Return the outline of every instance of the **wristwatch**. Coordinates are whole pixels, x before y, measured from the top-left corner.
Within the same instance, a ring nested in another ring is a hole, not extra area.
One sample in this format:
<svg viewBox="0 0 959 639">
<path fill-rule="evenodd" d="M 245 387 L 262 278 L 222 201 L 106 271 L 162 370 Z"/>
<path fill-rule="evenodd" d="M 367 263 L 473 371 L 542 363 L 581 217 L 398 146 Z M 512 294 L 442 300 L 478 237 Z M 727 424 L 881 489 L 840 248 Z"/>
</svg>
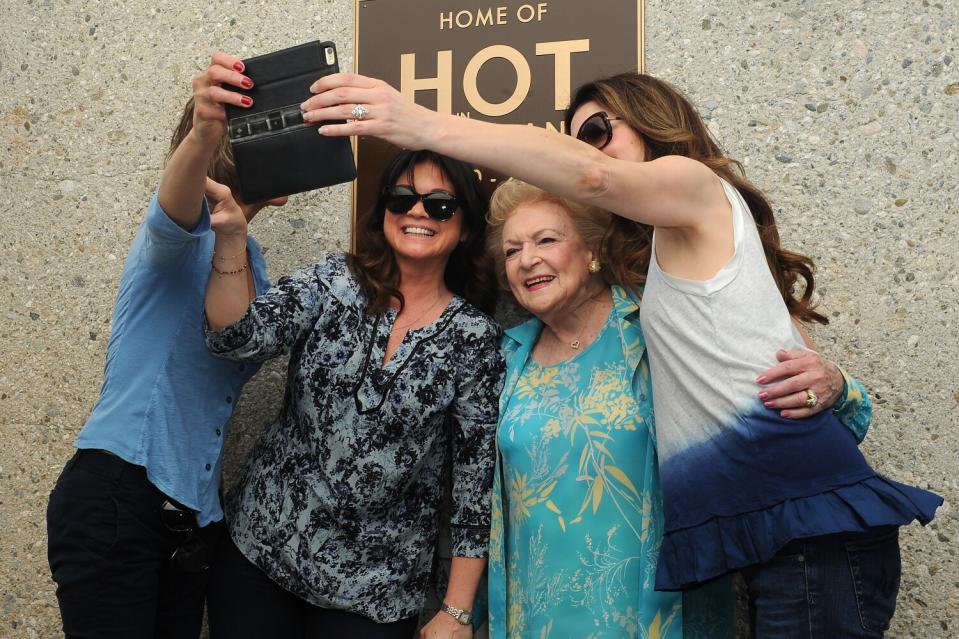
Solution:
<svg viewBox="0 0 959 639">
<path fill-rule="evenodd" d="M 443 612 L 452 616 L 460 624 L 466 626 L 470 625 L 472 617 L 471 611 L 466 611 L 450 605 L 443 601 L 441 608 Z"/>
</svg>

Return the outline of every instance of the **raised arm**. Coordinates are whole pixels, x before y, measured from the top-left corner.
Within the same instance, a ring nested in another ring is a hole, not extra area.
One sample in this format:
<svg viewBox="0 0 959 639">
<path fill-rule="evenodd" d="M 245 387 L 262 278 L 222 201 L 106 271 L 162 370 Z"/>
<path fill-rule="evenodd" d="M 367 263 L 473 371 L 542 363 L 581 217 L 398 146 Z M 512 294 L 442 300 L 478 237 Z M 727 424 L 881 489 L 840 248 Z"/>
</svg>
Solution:
<svg viewBox="0 0 959 639">
<path fill-rule="evenodd" d="M 725 200 L 719 180 L 707 166 L 689 158 L 673 156 L 642 162 L 613 158 L 574 138 L 531 126 L 494 124 L 436 112 L 414 104 L 385 82 L 360 75 L 341 73 L 321 78 L 312 86 L 316 95 L 303 103 L 305 121 L 318 122 L 351 118 L 351 111 L 358 104 L 365 105 L 370 113 L 364 119 L 337 125 L 325 124 L 319 128 L 322 135 L 367 135 L 382 138 L 399 147 L 418 149 L 425 148 L 518 178 L 556 194 L 591 203 L 633 220 L 661 227 L 696 227 Z"/>
<path fill-rule="evenodd" d="M 189 230 L 195 227 L 200 218 L 208 166 L 226 131 L 225 103 L 246 107 L 250 106 L 249 98 L 222 88 L 222 83 L 239 87 L 252 86 L 252 82 L 242 74 L 243 64 L 238 58 L 219 51 L 213 54 L 210 65 L 199 75 L 193 79 L 194 96 L 193 127 L 170 157 L 161 178 L 159 190 L 159 204 L 171 219 L 183 228 Z"/>
<path fill-rule="evenodd" d="M 205 307 L 208 325 L 215 330 L 220 330 L 235 323 L 244 317 L 255 294 L 247 247 L 248 223 L 243 210 L 233 198 L 229 188 L 206 177 L 206 195 L 213 208 L 211 215 L 211 227 L 215 233 L 214 252 L 212 258 L 211 271 L 206 290 Z"/>
</svg>

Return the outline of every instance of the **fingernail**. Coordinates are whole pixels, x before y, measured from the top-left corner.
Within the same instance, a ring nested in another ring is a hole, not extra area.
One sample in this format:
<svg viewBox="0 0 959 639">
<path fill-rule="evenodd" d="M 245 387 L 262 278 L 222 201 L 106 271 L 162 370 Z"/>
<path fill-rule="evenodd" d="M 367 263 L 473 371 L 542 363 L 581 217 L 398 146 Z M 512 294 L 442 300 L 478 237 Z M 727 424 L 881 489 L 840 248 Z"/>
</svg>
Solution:
<svg viewBox="0 0 959 639">
<path fill-rule="evenodd" d="M 317 131 L 319 135 L 325 135 L 325 127 L 321 126 L 322 127 L 318 127 Z"/>
<path fill-rule="evenodd" d="M 791 413 L 787 410 L 784 410 L 780 412 L 780 416 L 785 418 L 790 417 Z"/>
<path fill-rule="evenodd" d="M 242 86 L 248 89 L 253 87 L 253 82 L 252 80 L 248 78 L 244 78 L 241 82 Z"/>
<path fill-rule="evenodd" d="M 311 93 L 316 93 L 316 83 L 315 83 L 311 85 L 309 89 Z"/>
<path fill-rule="evenodd" d="M 765 401 L 764 404 L 764 406 L 768 408 L 772 408 L 773 407 L 773 403 L 770 401 Z"/>
<path fill-rule="evenodd" d="M 756 381 L 757 383 L 762 384 L 766 383 L 767 379 L 766 375 L 762 375 L 758 377 L 757 376 Z"/>
<path fill-rule="evenodd" d="M 304 102 L 300 104 L 300 108 L 304 113 L 308 110 L 307 107 L 307 103 L 305 100 Z"/>
<path fill-rule="evenodd" d="M 766 400 L 768 397 L 768 392 L 764 392 L 766 391 L 759 393 L 759 398 L 762 400 Z"/>
<path fill-rule="evenodd" d="M 253 101 L 249 96 L 241 96 L 241 102 L 244 106 L 248 106 L 252 105 Z"/>
<path fill-rule="evenodd" d="M 233 66 L 234 69 L 238 72 L 243 72 L 245 67 L 243 63 L 241 62 L 236 62 Z"/>
</svg>

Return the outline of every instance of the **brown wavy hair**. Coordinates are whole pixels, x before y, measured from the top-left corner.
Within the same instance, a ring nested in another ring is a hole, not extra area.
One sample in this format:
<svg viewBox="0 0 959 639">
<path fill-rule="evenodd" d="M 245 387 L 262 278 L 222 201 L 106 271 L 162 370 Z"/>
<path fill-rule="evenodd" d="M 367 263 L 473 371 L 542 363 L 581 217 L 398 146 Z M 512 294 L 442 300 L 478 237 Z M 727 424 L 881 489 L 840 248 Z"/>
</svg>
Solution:
<svg viewBox="0 0 959 639">
<path fill-rule="evenodd" d="M 393 250 L 387 242 L 383 229 L 385 210 L 385 190 L 403 177 L 412 185 L 412 174 L 415 167 L 422 164 L 431 164 L 440 170 L 452 184 L 459 206 L 455 214 L 463 216 L 463 227 L 468 237 L 458 244 L 449 257 L 444 275 L 446 287 L 489 315 L 494 314 L 497 298 L 497 289 L 492 261 L 485 251 L 486 217 L 489 202 L 472 168 L 467 164 L 428 150 L 402 151 L 393 158 L 382 175 L 378 199 L 372 208 L 358 214 L 355 226 L 356 250 L 347 255 L 347 264 L 368 299 L 368 308 L 371 313 L 380 313 L 386 310 L 394 298 L 398 300 L 401 311 L 405 301 L 400 291 L 400 274 Z"/>
<path fill-rule="evenodd" d="M 234 159 L 228 137 L 224 135 L 221 139 L 210 161 L 206 174 L 212 179 L 229 187 L 236 198 L 239 193 L 239 181 Z M 168 160 L 193 128 L 194 106 L 194 99 L 191 97 L 186 104 L 171 138 L 170 145 L 167 155 Z"/>
<path fill-rule="evenodd" d="M 648 75 L 628 72 L 588 83 L 578 88 L 565 112 L 566 130 L 570 130 L 573 115 L 584 103 L 593 101 L 622 119 L 640 135 L 645 145 L 647 162 L 663 156 L 680 155 L 700 161 L 732 185 L 742 194 L 755 220 L 769 268 L 791 315 L 801 321 L 827 324 L 829 319 L 816 311 L 813 301 L 814 281 L 814 263 L 809 257 L 782 248 L 772 209 L 767 199 L 746 177 L 741 163 L 725 155 L 688 99 L 679 91 L 668 83 Z M 639 278 L 633 277 L 633 281 L 644 282 L 651 251 L 652 227 L 614 216 L 605 244 L 607 251 L 626 256 L 621 262 L 622 267 L 642 274 Z M 796 289 L 800 279 L 803 283 L 801 293 L 797 295 Z"/>
</svg>

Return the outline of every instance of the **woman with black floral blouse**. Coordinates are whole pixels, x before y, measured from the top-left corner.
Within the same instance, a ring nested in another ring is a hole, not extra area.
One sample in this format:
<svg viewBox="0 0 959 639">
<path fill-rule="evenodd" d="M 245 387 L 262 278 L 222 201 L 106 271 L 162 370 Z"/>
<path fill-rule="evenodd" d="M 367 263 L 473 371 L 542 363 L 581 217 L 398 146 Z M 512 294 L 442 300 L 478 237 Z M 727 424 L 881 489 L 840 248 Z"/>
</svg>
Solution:
<svg viewBox="0 0 959 639">
<path fill-rule="evenodd" d="M 246 225 L 226 193 L 211 183 L 208 196 L 218 201 L 211 219 L 217 242 L 207 296 L 207 344 L 214 353 L 238 361 L 258 362 L 291 353 L 283 410 L 254 450 L 243 478 L 226 503 L 232 541 L 215 566 L 209 603 L 211 631 L 215 637 L 412 637 L 426 592 L 437 532 L 437 516 L 445 460 L 452 459 L 452 571 L 443 609 L 421 630 L 422 637 L 470 637 L 469 612 L 487 554 L 497 403 L 505 369 L 497 345 L 500 330 L 489 316 L 495 301 L 495 281 L 484 248 L 486 201 L 469 166 L 430 152 L 402 152 L 387 168 L 377 206 L 357 221 L 357 252 L 348 255 L 334 254 L 285 278 L 264 295 L 251 300 L 246 269 Z"/>
</svg>

